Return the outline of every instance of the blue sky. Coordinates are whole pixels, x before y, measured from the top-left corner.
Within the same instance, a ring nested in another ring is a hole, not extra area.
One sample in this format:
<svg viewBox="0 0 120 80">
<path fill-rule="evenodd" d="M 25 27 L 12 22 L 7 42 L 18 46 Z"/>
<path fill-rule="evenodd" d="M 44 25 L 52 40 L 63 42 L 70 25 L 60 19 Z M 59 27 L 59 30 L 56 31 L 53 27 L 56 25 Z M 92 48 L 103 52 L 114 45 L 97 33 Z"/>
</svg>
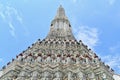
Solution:
<svg viewBox="0 0 120 80">
<path fill-rule="evenodd" d="M 120 30 L 120 0 L 0 0 L 0 51 L 0 68 L 5 65 L 14 58 L 16 57 L 16 55 L 27 49 L 28 45 L 29 46 L 40 38 L 41 39 L 45 38 L 48 32 L 49 32 L 50 24 L 56 14 L 57 9 L 61 3 L 62 7 L 63 6 L 70 21 L 72 26 L 73 32 L 77 40 L 81 40 L 91 48 L 102 59 L 102 61 L 111 66 L 115 71 L 115 72 L 120 74 L 120 36 L 119 38 Z"/>
</svg>

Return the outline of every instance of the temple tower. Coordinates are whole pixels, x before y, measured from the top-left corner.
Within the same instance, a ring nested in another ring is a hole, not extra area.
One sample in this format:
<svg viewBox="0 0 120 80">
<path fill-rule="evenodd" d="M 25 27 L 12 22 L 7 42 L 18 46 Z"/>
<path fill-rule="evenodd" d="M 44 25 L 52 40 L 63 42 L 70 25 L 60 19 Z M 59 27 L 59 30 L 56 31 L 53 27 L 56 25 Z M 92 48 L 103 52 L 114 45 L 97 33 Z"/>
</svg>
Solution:
<svg viewBox="0 0 120 80">
<path fill-rule="evenodd" d="M 96 53 L 95 53 L 85 45 L 83 44 L 81 40 L 79 41 L 76 40 L 72 32 L 71 25 L 65 13 L 64 7 L 60 6 L 57 11 L 57 13 L 55 17 L 52 21 L 50 26 L 50 30 L 48 34 L 45 39 L 41 40 L 40 39 L 27 48 L 26 50 L 17 55 L 15 59 L 12 59 L 12 61 L 8 62 L 8 64 L 2 68 L 1 72 L 2 76 L 0 76 L 0 80 L 114 80 L 113 77 L 114 72 L 113 71 L 109 66 L 104 64 L 97 55 Z"/>
<path fill-rule="evenodd" d="M 61 4 L 57 11 L 57 14 L 51 23 L 50 31 L 46 39 L 56 39 L 65 40 L 63 39 L 70 40 L 75 40 L 75 39 L 72 32 L 70 23 L 66 15 L 65 16 L 65 11 L 63 7 L 62 8 Z"/>
</svg>

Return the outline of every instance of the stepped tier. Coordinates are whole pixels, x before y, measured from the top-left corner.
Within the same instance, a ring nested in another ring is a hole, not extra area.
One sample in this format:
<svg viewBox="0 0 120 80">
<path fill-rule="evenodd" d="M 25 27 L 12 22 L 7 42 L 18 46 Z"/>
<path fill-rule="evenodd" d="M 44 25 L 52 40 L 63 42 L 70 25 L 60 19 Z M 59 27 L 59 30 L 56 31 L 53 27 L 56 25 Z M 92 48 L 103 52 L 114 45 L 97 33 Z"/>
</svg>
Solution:
<svg viewBox="0 0 120 80">
<path fill-rule="evenodd" d="M 68 79 L 68 75 L 70 78 L 69 80 L 78 80 L 84 78 L 82 79 L 87 80 L 86 78 L 90 79 L 94 78 L 97 80 L 98 77 L 98 80 L 102 80 L 103 76 L 106 75 L 108 78 L 109 79 L 113 80 L 112 79 L 111 75 L 113 74 L 113 70 L 107 65 L 106 65 L 102 62 L 101 61 L 95 53 L 89 49 L 80 41 L 79 42 L 74 40 L 73 41 L 71 40 L 67 41 L 67 40 L 62 41 L 58 40 L 41 40 L 43 41 L 38 40 L 36 43 L 32 44 L 32 46 L 18 55 L 17 54 L 16 59 L 13 59 L 11 63 L 10 61 L 5 68 L 4 66 L 3 72 L 4 70 L 4 75 L 11 76 L 8 78 L 12 78 L 11 77 L 17 80 L 23 79 L 24 80 L 48 80 L 64 80 Z M 105 74 L 107 73 L 109 73 L 110 74 Z M 25 76 L 27 77 L 22 77 Z"/>
</svg>

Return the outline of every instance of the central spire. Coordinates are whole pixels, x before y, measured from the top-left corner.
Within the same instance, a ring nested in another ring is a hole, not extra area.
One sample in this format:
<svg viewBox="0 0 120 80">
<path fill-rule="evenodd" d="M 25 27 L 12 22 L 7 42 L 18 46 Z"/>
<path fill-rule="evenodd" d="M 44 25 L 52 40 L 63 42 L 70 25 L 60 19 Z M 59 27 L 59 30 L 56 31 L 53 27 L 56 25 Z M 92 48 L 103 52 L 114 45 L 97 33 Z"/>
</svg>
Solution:
<svg viewBox="0 0 120 80">
<path fill-rule="evenodd" d="M 56 38 L 60 39 L 64 39 L 75 40 L 75 39 L 73 35 L 70 23 L 66 15 L 65 16 L 65 11 L 63 7 L 62 8 L 61 4 L 57 11 L 57 13 L 55 17 L 51 23 L 50 31 L 47 37 L 45 38 L 48 39 L 56 39 Z"/>
<path fill-rule="evenodd" d="M 63 7 L 62 6 L 61 4 L 57 11 L 57 14 L 55 18 L 67 18 L 65 14 L 65 11 Z"/>
</svg>

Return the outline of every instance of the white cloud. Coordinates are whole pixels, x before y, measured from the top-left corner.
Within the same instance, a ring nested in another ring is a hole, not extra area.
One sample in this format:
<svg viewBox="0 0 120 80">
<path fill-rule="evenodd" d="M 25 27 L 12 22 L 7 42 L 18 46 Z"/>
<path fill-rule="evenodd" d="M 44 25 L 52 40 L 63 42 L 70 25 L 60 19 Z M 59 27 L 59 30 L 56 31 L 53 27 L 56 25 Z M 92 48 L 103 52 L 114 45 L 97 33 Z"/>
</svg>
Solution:
<svg viewBox="0 0 120 80">
<path fill-rule="evenodd" d="M 11 22 L 9 23 L 10 31 L 11 35 L 14 37 L 16 37 L 15 30 L 15 29 L 12 23 Z"/>
<path fill-rule="evenodd" d="M 16 33 L 16 29 L 15 22 L 16 20 L 19 24 L 20 22 L 21 27 L 26 31 L 23 32 L 28 33 L 28 31 L 25 27 L 23 23 L 23 19 L 19 11 L 15 8 L 7 4 L 1 4 L 0 2 L 0 19 L 1 17 L 3 21 L 7 24 L 8 24 L 10 35 L 11 33 L 11 36 L 15 38 L 17 36 Z"/>
<path fill-rule="evenodd" d="M 113 55 L 115 56 L 111 55 L 106 55 L 108 56 L 101 56 L 103 62 L 104 62 L 112 68 L 118 71 L 114 71 L 118 73 L 120 72 L 120 59 L 119 55 Z"/>
<path fill-rule="evenodd" d="M 103 56 L 102 59 L 107 62 L 105 63 L 109 65 L 112 67 L 120 66 L 120 62 L 119 64 L 120 60 L 120 57 L 116 55 L 112 56 L 113 55 L 106 55 L 108 56 Z"/>
<path fill-rule="evenodd" d="M 114 4 L 116 0 L 107 0 L 108 4 L 110 5 L 114 5 Z"/>
<path fill-rule="evenodd" d="M 8 15 L 8 17 L 16 16 L 15 17 L 21 24 L 23 22 L 22 18 L 20 14 L 20 12 L 17 12 L 19 11 L 15 8 L 10 6 L 6 6 L 6 12 Z"/>
<path fill-rule="evenodd" d="M 120 52 L 119 48 L 120 50 L 120 42 L 116 42 L 118 43 L 114 45 L 109 48 L 109 49 L 111 53 L 115 53 Z"/>
<path fill-rule="evenodd" d="M 96 28 L 94 28 L 86 26 L 81 26 L 77 29 L 76 29 L 75 33 L 76 37 L 78 40 L 82 40 L 84 44 L 85 43 L 87 45 L 89 45 L 87 46 L 93 49 L 96 45 L 97 44 L 99 39 L 98 38 L 98 29 Z"/>
<path fill-rule="evenodd" d="M 8 25 L 10 29 L 9 31 L 14 38 L 15 36 L 15 27 L 13 25 L 12 17 L 17 15 L 14 14 L 16 14 L 16 10 L 13 8 L 7 5 L 0 4 L 1 5 L 0 8 L 0 16 Z"/>
<path fill-rule="evenodd" d="M 115 68 L 115 72 L 120 73 L 120 42 L 116 42 L 118 43 L 114 45 L 109 48 L 109 51 L 111 55 L 103 56 L 102 57 L 103 61 L 107 62 L 106 63 L 106 64 L 111 65 L 109 66 L 113 68 L 114 70 Z"/>
</svg>

